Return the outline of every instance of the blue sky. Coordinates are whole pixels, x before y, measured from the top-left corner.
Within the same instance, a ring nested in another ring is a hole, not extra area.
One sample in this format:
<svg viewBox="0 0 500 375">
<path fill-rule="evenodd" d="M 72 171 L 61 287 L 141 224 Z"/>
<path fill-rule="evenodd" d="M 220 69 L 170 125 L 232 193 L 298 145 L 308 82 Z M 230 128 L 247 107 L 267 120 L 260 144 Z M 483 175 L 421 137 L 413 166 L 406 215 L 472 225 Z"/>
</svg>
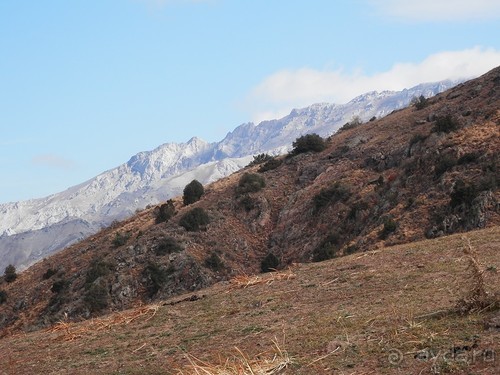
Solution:
<svg viewBox="0 0 500 375">
<path fill-rule="evenodd" d="M 40 197 L 63 190 L 127 161 L 135 153 L 154 148 L 166 142 L 183 142 L 196 135 L 208 141 L 217 141 L 241 123 L 280 117 L 295 107 L 303 107 L 316 102 L 345 102 L 366 91 L 410 87 L 419 83 L 451 78 L 477 76 L 500 64 L 500 2 L 496 0 L 422 0 L 416 1 L 394 0 L 250 0 L 2 0 L 0 4 L 0 164 L 0 203 Z"/>
</svg>

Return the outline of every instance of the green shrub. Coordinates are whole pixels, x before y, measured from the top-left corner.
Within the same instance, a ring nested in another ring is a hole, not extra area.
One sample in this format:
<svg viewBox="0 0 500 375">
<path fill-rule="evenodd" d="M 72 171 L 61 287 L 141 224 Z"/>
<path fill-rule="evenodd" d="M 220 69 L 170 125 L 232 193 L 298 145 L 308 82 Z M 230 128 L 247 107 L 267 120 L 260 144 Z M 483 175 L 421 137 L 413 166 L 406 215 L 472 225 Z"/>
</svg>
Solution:
<svg viewBox="0 0 500 375">
<path fill-rule="evenodd" d="M 169 199 L 166 203 L 160 205 L 156 212 L 156 223 L 158 224 L 163 222 L 167 222 L 169 220 L 174 216 L 175 216 L 176 212 L 173 200 Z"/>
<path fill-rule="evenodd" d="M 184 205 L 188 205 L 193 203 L 199 200 L 204 193 L 204 188 L 202 184 L 198 181 L 194 180 L 189 183 L 189 184 L 185 186 L 183 193 L 183 201 Z"/>
<path fill-rule="evenodd" d="M 248 212 L 252 210 L 256 207 L 256 202 L 254 198 L 247 194 L 245 194 L 239 201 L 245 210 L 246 211 Z"/>
<path fill-rule="evenodd" d="M 206 267 L 216 272 L 222 270 L 224 267 L 224 263 L 216 252 L 211 252 L 211 254 L 205 259 L 204 264 Z"/>
<path fill-rule="evenodd" d="M 317 262 L 328 260 L 334 258 L 336 254 L 340 240 L 338 233 L 332 233 L 317 247 L 313 251 L 313 256 L 312 261 Z"/>
<path fill-rule="evenodd" d="M 146 288 L 150 297 L 152 297 L 165 285 L 168 280 L 168 275 L 169 277 L 171 271 L 159 265 L 154 263 L 149 263 L 143 271 L 143 275 L 146 279 Z"/>
<path fill-rule="evenodd" d="M 273 159 L 273 157 L 267 154 L 261 153 L 263 154 L 261 154 L 254 156 L 253 157 L 253 161 L 249 163 L 249 166 L 252 166 L 262 164 L 272 159 Z"/>
<path fill-rule="evenodd" d="M 173 238 L 171 237 L 167 237 L 160 240 L 160 241 L 155 248 L 155 254 L 158 256 L 163 256 L 168 254 L 181 252 L 183 250 L 182 246 Z"/>
<path fill-rule="evenodd" d="M 460 179 L 455 182 L 452 192 L 450 194 L 450 207 L 454 208 L 460 205 L 464 204 L 467 206 L 469 206 L 479 193 L 477 187 L 473 184 L 464 182 L 464 181 Z"/>
<path fill-rule="evenodd" d="M 457 160 L 454 156 L 444 155 L 438 162 L 435 167 L 435 177 L 437 178 L 454 167 L 457 163 Z"/>
<path fill-rule="evenodd" d="M 85 283 L 87 287 L 91 285 L 96 280 L 101 277 L 108 275 L 113 268 L 112 265 L 100 259 L 95 259 L 91 264 L 89 268 L 86 273 L 86 278 Z"/>
<path fill-rule="evenodd" d="M 63 279 L 58 279 L 60 280 L 57 280 L 52 284 L 51 291 L 52 292 L 57 294 L 62 292 L 68 288 L 70 284 L 71 283 L 67 280 Z"/>
<path fill-rule="evenodd" d="M 310 152 L 320 152 L 326 149 L 326 143 L 324 139 L 317 134 L 313 133 L 312 134 L 308 134 L 297 138 L 292 144 L 293 148 L 291 152 L 292 155 L 296 155 L 301 153 Z"/>
<path fill-rule="evenodd" d="M 8 295 L 6 291 L 2 290 L 0 290 L 0 305 L 1 305 L 6 302 L 7 302 Z"/>
<path fill-rule="evenodd" d="M 322 189 L 319 193 L 314 196 L 313 200 L 315 212 L 318 212 L 322 208 L 332 203 L 347 199 L 351 194 L 350 190 L 345 186 L 338 182 L 336 182 L 332 187 Z"/>
<path fill-rule="evenodd" d="M 383 228 L 380 233 L 380 237 L 381 239 L 385 239 L 392 233 L 397 229 L 397 225 L 395 221 L 391 218 L 385 218 L 383 224 Z"/>
<path fill-rule="evenodd" d="M 103 285 L 97 284 L 93 284 L 87 291 L 84 297 L 84 302 L 91 312 L 98 312 L 104 309 L 108 306 L 109 302 L 109 294 L 107 290 Z"/>
<path fill-rule="evenodd" d="M 49 267 L 46 271 L 42 276 L 43 280 L 46 280 L 50 278 L 56 274 L 57 272 L 57 270 L 50 268 Z"/>
<path fill-rule="evenodd" d="M 414 106 L 417 110 L 421 110 L 425 108 L 428 104 L 428 99 L 427 99 L 422 95 L 421 95 L 417 98 L 415 97 L 412 99 L 410 104 Z"/>
<path fill-rule="evenodd" d="M 12 265 L 8 265 L 5 269 L 4 274 L 4 280 L 9 283 L 10 283 L 16 280 L 17 278 L 16 268 Z"/>
<path fill-rule="evenodd" d="M 116 248 L 117 248 L 126 244 L 130 237 L 130 233 L 129 232 L 125 233 L 117 232 L 115 235 L 115 237 L 112 242 L 113 246 Z"/>
<path fill-rule="evenodd" d="M 260 191 L 261 189 L 265 187 L 265 179 L 258 174 L 252 173 L 244 173 L 242 177 L 240 178 L 237 190 L 238 193 L 241 194 L 251 193 Z"/>
<path fill-rule="evenodd" d="M 460 165 L 476 162 L 479 158 L 481 156 L 477 153 L 473 152 L 469 153 L 467 153 L 462 156 L 458 159 L 457 164 Z"/>
<path fill-rule="evenodd" d="M 205 210 L 199 207 L 197 207 L 184 214 L 178 223 L 188 231 L 199 231 L 203 229 L 207 225 L 210 223 L 209 217 Z"/>
<path fill-rule="evenodd" d="M 283 162 L 281 159 L 273 158 L 263 164 L 258 170 L 258 172 L 263 173 L 267 171 L 273 170 L 279 167 Z"/>
<path fill-rule="evenodd" d="M 433 130 L 436 132 L 440 132 L 449 133 L 458 129 L 459 125 L 456 119 L 454 119 L 451 115 L 447 115 L 445 116 L 441 116 L 437 118 L 436 123 Z"/>
<path fill-rule="evenodd" d="M 268 253 L 266 257 L 262 260 L 261 265 L 261 271 L 265 273 L 266 272 L 271 272 L 276 270 L 280 263 L 279 259 L 272 253 Z"/>
</svg>

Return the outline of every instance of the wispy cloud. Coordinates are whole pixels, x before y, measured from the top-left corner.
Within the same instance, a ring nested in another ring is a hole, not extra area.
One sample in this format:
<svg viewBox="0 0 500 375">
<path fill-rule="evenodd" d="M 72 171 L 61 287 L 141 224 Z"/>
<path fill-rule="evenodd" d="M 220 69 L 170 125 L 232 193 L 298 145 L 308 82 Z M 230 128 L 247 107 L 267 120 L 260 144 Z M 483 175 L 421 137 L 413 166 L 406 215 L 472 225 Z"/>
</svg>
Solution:
<svg viewBox="0 0 500 375">
<path fill-rule="evenodd" d="M 495 19 L 500 19 L 500 2 L 497 0 L 421 0 L 414 1 L 394 0 L 366 0 L 373 6 L 383 14 L 402 19 L 417 21 L 457 21 L 472 20 Z"/>
<path fill-rule="evenodd" d="M 67 170 L 72 169 L 76 167 L 76 163 L 75 162 L 54 154 L 44 154 L 42 155 L 38 155 L 32 158 L 32 163 L 35 165 Z"/>
<path fill-rule="evenodd" d="M 187 4 L 208 3 L 212 3 L 216 1 L 217 0 L 134 0 L 140 3 L 146 4 L 148 6 L 156 8 L 160 8 L 173 4 Z"/>
<path fill-rule="evenodd" d="M 244 107 L 252 113 L 253 121 L 258 122 L 262 120 L 275 118 L 287 114 L 291 108 L 303 107 L 318 102 L 344 103 L 359 95 L 369 91 L 400 90 L 426 82 L 434 82 L 447 79 L 474 78 L 484 73 L 500 64 L 500 51 L 489 48 L 477 47 L 460 51 L 447 51 L 434 54 L 417 63 L 395 63 L 390 70 L 369 75 L 360 70 L 346 71 L 340 68 L 335 70 L 317 70 L 306 68 L 294 70 L 281 70 L 266 78 L 251 91 L 244 103 Z"/>
</svg>

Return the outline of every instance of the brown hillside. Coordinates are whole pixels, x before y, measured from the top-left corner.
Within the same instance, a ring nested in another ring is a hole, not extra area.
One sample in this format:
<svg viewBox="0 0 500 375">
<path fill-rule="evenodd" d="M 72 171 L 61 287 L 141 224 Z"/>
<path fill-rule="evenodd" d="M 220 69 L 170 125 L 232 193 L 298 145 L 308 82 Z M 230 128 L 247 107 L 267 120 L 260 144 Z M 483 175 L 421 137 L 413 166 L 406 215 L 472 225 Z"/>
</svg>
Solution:
<svg viewBox="0 0 500 375">
<path fill-rule="evenodd" d="M 487 74 L 430 99 L 423 110 L 412 107 L 394 113 L 384 118 L 354 127 L 347 126 L 328 141 L 326 150 L 319 153 L 306 153 L 281 158 L 283 163 L 275 169 L 260 173 L 260 165 L 253 166 L 208 186 L 202 200 L 184 208 L 180 198 L 175 201 L 177 214 L 167 222 L 155 224 L 156 208 L 147 209 L 31 267 L 11 283 L 3 282 L 0 287 L 7 295 L 7 301 L 0 306 L 0 328 L 4 335 L 20 330 L 28 331 L 45 327 L 62 319 L 79 320 L 194 290 L 240 275 L 260 273 L 262 260 L 271 253 L 279 260 L 278 268 L 284 268 L 296 262 L 305 262 L 376 249 L 387 246 L 492 226 L 500 224 L 500 194 L 498 189 L 500 137 L 500 67 Z M 194 208 L 204 208 L 211 221 L 201 232 L 189 232 L 179 225 L 180 218 Z M 265 180 L 265 187 L 258 192 L 240 193 L 238 186 L 241 176 L 247 172 L 260 174 Z M 181 251 L 160 255 L 167 238 L 173 238 L 181 247 Z"/>
</svg>

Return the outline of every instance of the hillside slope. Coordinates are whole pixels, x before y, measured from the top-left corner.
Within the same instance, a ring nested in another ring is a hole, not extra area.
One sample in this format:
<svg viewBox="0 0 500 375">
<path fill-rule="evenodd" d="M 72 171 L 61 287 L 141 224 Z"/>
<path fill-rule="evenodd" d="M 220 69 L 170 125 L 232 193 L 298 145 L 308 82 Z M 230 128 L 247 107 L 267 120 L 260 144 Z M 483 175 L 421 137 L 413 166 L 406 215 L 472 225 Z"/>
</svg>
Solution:
<svg viewBox="0 0 500 375">
<path fill-rule="evenodd" d="M 252 359 L 255 373 L 258 365 L 276 358 L 273 365 L 288 364 L 282 374 L 432 374 L 441 373 L 494 375 L 499 369 L 498 354 L 500 350 L 500 310 L 487 310 L 480 313 L 461 315 L 453 312 L 458 300 L 467 294 L 473 280 L 462 250 L 469 244 L 459 235 L 381 249 L 318 263 L 295 265 L 284 271 L 252 277 L 244 277 L 217 284 L 207 289 L 81 323 L 60 322 L 49 329 L 0 339 L 0 374 L 39 374 L 208 374 L 201 369 L 195 370 L 190 361 L 206 368 L 225 367 L 226 359 L 235 366 Z M 500 228 L 496 227 L 466 234 L 485 269 L 484 280 L 488 293 L 500 292 Z M 281 353 L 274 346 L 273 341 L 277 342 Z M 231 374 L 244 374 L 233 370 Z"/>
<path fill-rule="evenodd" d="M 6 303 L 0 305 L 0 326 L 4 333 L 42 328 L 61 319 L 79 320 L 194 290 L 240 275 L 260 273 L 262 265 L 280 269 L 297 262 L 320 260 L 443 235 L 498 225 L 500 221 L 498 178 L 500 139 L 500 68 L 428 100 L 422 109 L 411 107 L 391 114 L 382 119 L 343 129 L 329 140 L 324 151 L 277 158 L 273 169 L 258 172 L 264 164 L 252 166 L 208 186 L 201 200 L 184 208 L 180 198 L 173 202 L 178 213 L 167 222 L 156 223 L 157 207 L 145 210 L 125 221 L 118 223 L 32 267 L 13 282 L 0 285 L 8 295 Z M 210 223 L 200 231 L 188 231 L 180 224 L 193 207 L 207 212 Z M 264 178 L 265 187 L 260 190 L 242 193 L 241 178 L 246 173 L 253 173 Z"/>
<path fill-rule="evenodd" d="M 219 142 L 209 143 L 194 137 L 186 143 L 167 143 L 151 151 L 138 153 L 127 162 L 86 182 L 45 198 L 13 203 L 0 204 L 2 219 L 0 223 L 0 270 L 11 264 L 23 269 L 50 254 L 92 234 L 115 220 L 121 220 L 134 214 L 135 210 L 157 203 L 180 194 L 190 176 L 206 184 L 228 175 L 248 164 L 253 155 L 266 152 L 276 154 L 288 151 L 294 139 L 305 133 L 316 132 L 324 136 L 332 134 L 355 114 L 367 120 L 373 116 L 380 117 L 407 105 L 414 96 L 431 96 L 459 83 L 445 80 L 443 82 L 423 84 L 398 92 L 372 92 L 362 95 L 343 105 L 329 104 L 317 104 L 301 109 L 296 109 L 283 118 L 258 124 L 248 123 L 238 127 Z M 54 244 L 47 238 L 58 238 Z"/>
</svg>

